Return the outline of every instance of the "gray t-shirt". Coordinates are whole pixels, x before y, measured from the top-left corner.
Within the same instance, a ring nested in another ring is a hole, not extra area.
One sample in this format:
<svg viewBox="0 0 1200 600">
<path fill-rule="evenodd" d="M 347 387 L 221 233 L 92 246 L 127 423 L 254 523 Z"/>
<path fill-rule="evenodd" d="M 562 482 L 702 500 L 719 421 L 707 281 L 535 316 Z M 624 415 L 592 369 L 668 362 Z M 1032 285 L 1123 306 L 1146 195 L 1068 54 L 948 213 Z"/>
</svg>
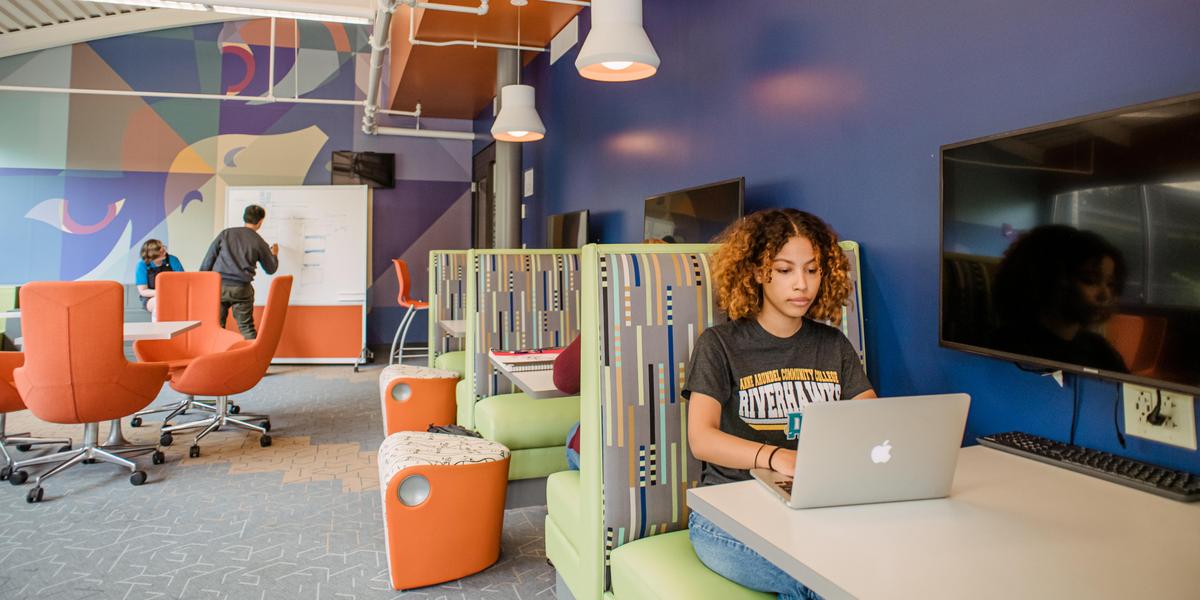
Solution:
<svg viewBox="0 0 1200 600">
<path fill-rule="evenodd" d="M 686 398 L 697 391 L 721 402 L 720 430 L 744 439 L 794 449 L 797 442 L 787 439 L 788 413 L 803 412 L 805 404 L 852 398 L 872 388 L 858 356 L 849 340 L 837 329 L 806 318 L 801 328 L 789 338 L 779 338 L 767 332 L 752 318 L 744 318 L 706 329 L 698 339 L 686 375 L 682 395 Z M 749 471 L 704 463 L 700 485 L 708 485 L 750 479 Z"/>
<path fill-rule="evenodd" d="M 270 253 L 270 248 L 257 232 L 245 226 L 227 228 L 219 233 L 210 246 L 200 266 L 200 271 L 214 271 L 219 272 L 223 281 L 237 283 L 251 283 L 256 275 L 256 263 L 261 265 L 267 274 L 274 274 L 278 267 L 278 259 Z"/>
</svg>

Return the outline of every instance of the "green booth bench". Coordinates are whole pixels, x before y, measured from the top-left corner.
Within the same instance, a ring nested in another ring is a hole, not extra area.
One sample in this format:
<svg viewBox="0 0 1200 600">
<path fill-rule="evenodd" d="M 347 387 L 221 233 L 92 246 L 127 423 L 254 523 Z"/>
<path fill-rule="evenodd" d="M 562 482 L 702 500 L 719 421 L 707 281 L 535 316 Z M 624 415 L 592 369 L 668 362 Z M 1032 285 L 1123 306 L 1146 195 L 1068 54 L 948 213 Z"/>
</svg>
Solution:
<svg viewBox="0 0 1200 600">
<path fill-rule="evenodd" d="M 534 399 L 516 389 L 510 381 L 493 367 L 488 358 L 488 349 L 509 350 L 564 346 L 573 340 L 579 331 L 579 250 L 469 250 L 466 256 L 466 325 L 464 377 L 457 387 L 457 418 L 460 425 L 477 430 L 486 438 L 502 443 L 511 450 L 509 480 L 542 478 L 566 468 L 565 435 L 579 418 L 579 397 Z"/>
</svg>

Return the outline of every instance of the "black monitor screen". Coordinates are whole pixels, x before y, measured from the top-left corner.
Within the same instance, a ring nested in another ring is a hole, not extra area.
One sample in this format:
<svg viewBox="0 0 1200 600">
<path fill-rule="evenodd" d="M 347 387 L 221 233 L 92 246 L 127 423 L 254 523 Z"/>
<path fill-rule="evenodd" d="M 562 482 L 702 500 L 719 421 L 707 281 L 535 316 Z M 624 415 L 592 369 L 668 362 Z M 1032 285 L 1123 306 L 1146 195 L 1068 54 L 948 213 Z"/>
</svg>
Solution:
<svg viewBox="0 0 1200 600">
<path fill-rule="evenodd" d="M 347 151 L 333 151 L 331 161 L 331 185 L 367 185 L 373 188 L 394 188 L 395 154 L 391 153 L 359 152 Z"/>
<path fill-rule="evenodd" d="M 552 215 L 547 218 L 547 248 L 558 249 L 582 247 L 588 243 L 588 222 L 589 210 Z"/>
<path fill-rule="evenodd" d="M 644 238 L 662 240 L 672 243 L 703 243 L 710 242 L 729 225 L 742 216 L 744 193 L 744 177 L 654 196 L 645 200 L 644 225 Z"/>
<path fill-rule="evenodd" d="M 942 147 L 942 256 L 940 338 L 943 345 L 1049 368 L 1092 374 L 1195 394 L 1200 390 L 1200 94 L 1196 94 Z"/>
</svg>

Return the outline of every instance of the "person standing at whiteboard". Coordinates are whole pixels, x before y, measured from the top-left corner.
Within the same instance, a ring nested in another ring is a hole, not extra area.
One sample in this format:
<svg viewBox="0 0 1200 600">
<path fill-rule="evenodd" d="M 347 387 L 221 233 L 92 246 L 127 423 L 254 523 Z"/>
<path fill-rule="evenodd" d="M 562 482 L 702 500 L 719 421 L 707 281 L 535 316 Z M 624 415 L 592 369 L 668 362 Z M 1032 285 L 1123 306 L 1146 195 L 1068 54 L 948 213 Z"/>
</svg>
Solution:
<svg viewBox="0 0 1200 600">
<path fill-rule="evenodd" d="M 266 274 L 274 274 L 278 267 L 278 244 L 268 245 L 258 233 L 266 214 L 265 209 L 253 204 L 246 207 L 243 216 L 244 226 L 227 228 L 221 232 L 211 244 L 200 266 L 200 271 L 217 271 L 222 279 L 219 322 L 221 327 L 225 327 L 228 313 L 231 309 L 244 339 L 253 339 L 257 336 L 253 321 L 254 289 L 251 284 L 256 274 L 256 264 L 261 264 Z"/>
</svg>

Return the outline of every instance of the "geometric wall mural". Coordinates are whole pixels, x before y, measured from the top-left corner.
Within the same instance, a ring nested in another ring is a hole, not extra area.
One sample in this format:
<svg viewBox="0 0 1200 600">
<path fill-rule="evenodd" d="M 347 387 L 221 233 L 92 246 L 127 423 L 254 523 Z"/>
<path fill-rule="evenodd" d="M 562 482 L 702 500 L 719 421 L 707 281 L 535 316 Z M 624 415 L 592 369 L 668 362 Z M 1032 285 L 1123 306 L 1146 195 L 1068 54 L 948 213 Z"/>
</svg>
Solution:
<svg viewBox="0 0 1200 600">
<path fill-rule="evenodd" d="M 331 153 L 337 149 L 396 153 L 396 188 L 374 190 L 370 342 L 389 342 L 400 316 L 390 258 L 403 256 L 413 265 L 415 294 L 424 295 L 427 249 L 468 247 L 470 234 L 469 201 L 471 142 L 367 135 L 361 132 L 362 107 L 269 102 L 270 19 L 259 19 L 162 30 L 99 40 L 0 59 L 0 85 L 217 94 L 251 101 L 0 92 L 0 284 L 41 280 L 111 279 L 131 284 L 139 248 L 146 238 L 162 239 L 187 270 L 195 270 L 223 218 L 226 186 L 328 184 Z M 363 99 L 370 54 L 368 27 L 276 19 L 274 96 L 350 100 Z M 421 127 L 470 131 L 470 120 L 422 119 Z M 413 119 L 383 116 L 380 124 L 410 127 Z"/>
</svg>

